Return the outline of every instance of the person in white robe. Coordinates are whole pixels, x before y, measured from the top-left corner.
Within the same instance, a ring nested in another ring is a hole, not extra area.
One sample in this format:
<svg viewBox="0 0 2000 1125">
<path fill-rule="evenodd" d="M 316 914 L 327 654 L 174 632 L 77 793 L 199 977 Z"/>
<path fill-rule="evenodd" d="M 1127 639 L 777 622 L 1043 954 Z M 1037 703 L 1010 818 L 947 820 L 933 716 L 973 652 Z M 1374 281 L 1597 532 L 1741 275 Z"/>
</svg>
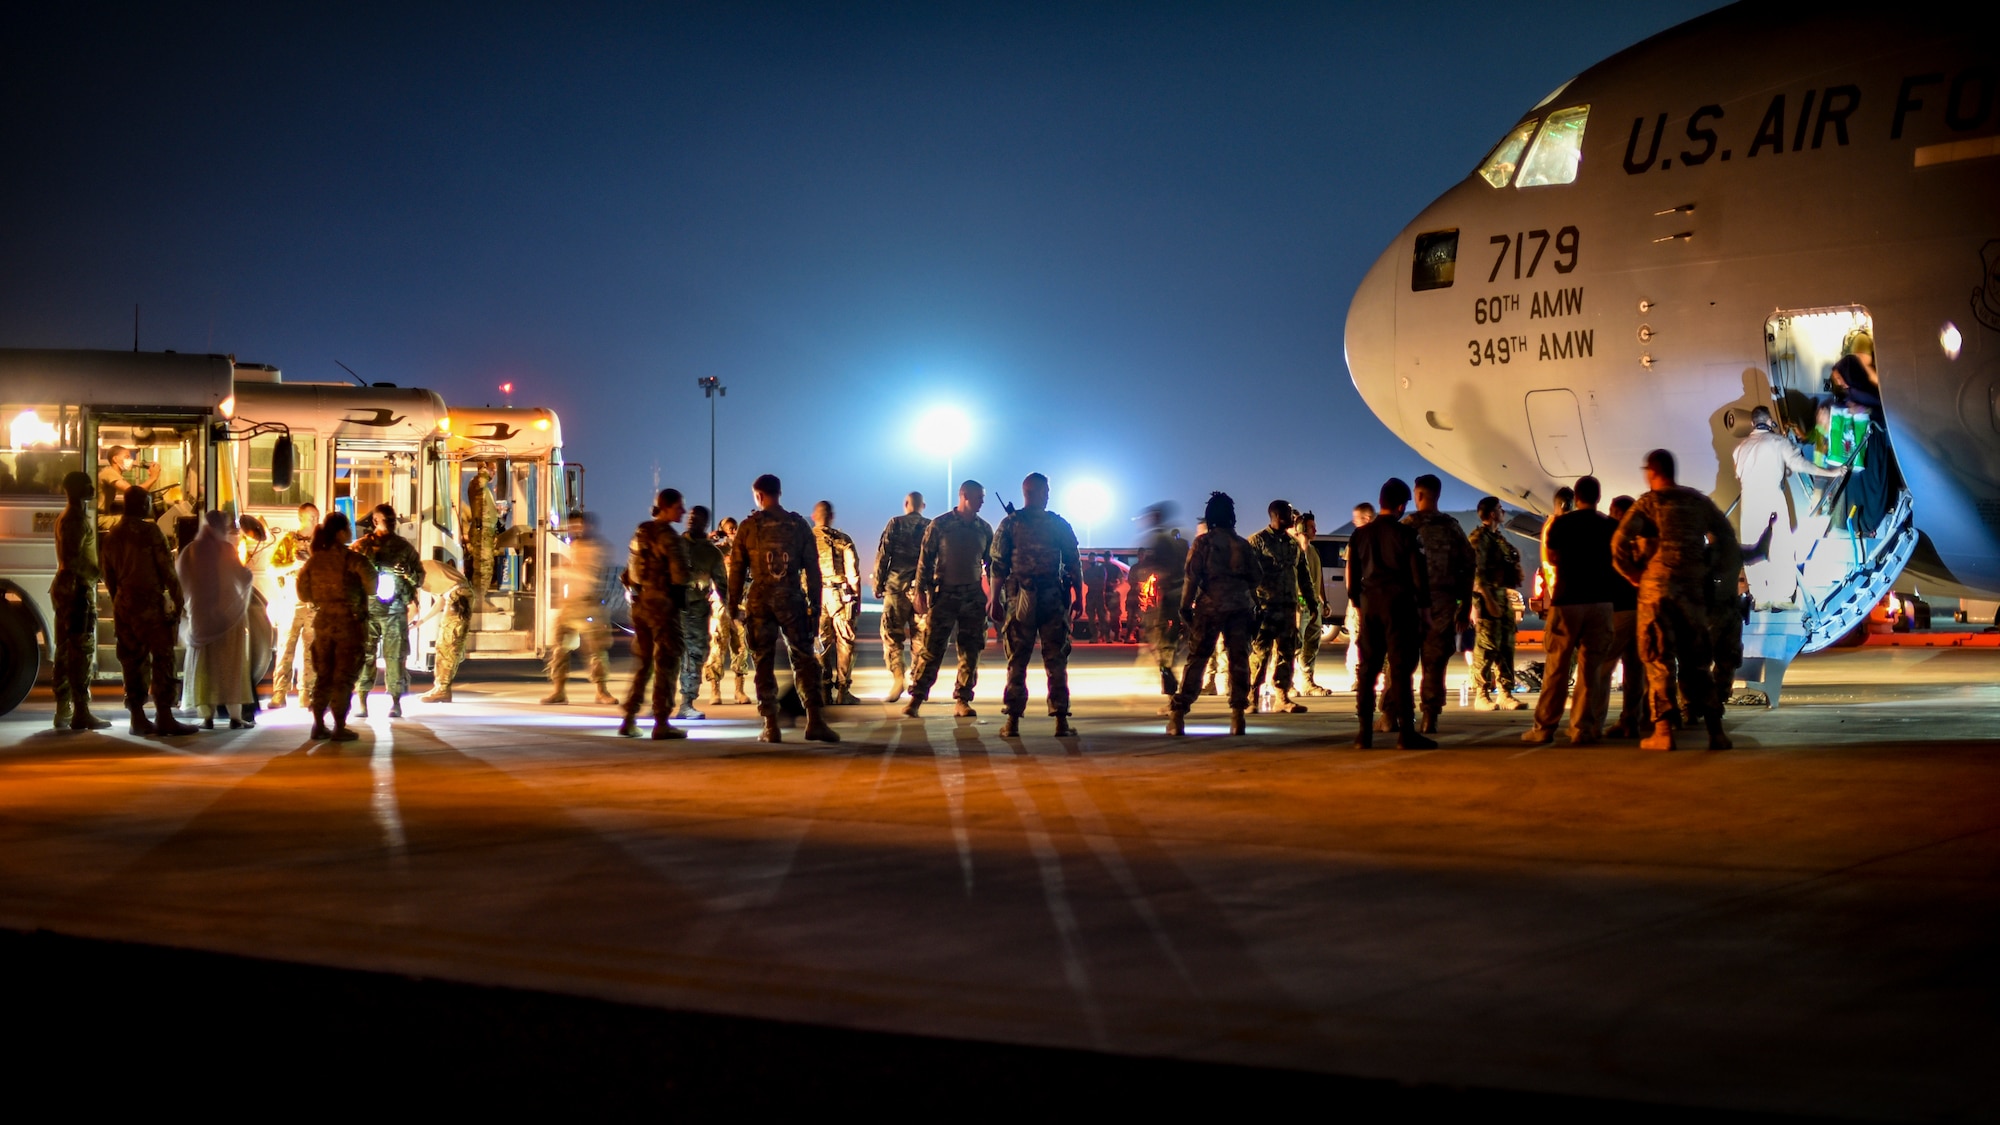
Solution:
<svg viewBox="0 0 2000 1125">
<path fill-rule="evenodd" d="M 202 528 L 192 542 L 183 546 L 175 564 L 188 609 L 182 628 L 185 647 L 182 708 L 200 711 L 205 726 L 212 726 L 217 709 L 236 709 L 228 715 L 232 730 L 254 725 L 251 708 L 255 695 L 251 678 L 249 613 L 252 588 L 252 572 L 239 558 L 236 528 L 226 512 L 211 511 L 204 514 Z"/>
<path fill-rule="evenodd" d="M 1733 460 L 1741 491 L 1740 526 L 1743 537 L 1757 537 L 1769 526 L 1771 534 L 1768 556 L 1746 567 L 1754 600 L 1758 607 L 1792 606 L 1796 601 L 1800 544 L 1794 542 L 1794 529 L 1786 498 L 1788 473 L 1825 478 L 1839 478 L 1840 469 L 1816 467 L 1790 438 L 1777 431 L 1770 408 L 1759 406 L 1752 411 L 1753 431 L 1734 449 Z"/>
</svg>

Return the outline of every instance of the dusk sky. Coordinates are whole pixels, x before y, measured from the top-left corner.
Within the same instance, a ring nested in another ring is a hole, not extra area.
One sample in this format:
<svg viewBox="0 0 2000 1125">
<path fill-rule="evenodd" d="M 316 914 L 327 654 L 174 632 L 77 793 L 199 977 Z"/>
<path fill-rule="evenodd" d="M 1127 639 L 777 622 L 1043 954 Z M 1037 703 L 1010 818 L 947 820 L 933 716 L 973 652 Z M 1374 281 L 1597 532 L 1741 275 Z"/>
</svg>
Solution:
<svg viewBox="0 0 2000 1125">
<path fill-rule="evenodd" d="M 11 18 L 0 77 L 6 158 L 0 192 L 0 347 L 130 347 L 135 301 L 145 350 L 217 351 L 283 367 L 288 380 L 344 380 L 336 359 L 371 379 L 434 388 L 450 403 L 499 402 L 498 383 L 561 414 L 570 458 L 588 465 L 589 502 L 622 537 L 657 479 L 707 501 L 709 417 L 696 378 L 721 377 L 720 508 L 740 515 L 757 472 L 780 473 L 793 509 L 830 497 L 865 551 L 913 486 L 943 509 L 944 466 L 914 446 L 912 421 L 931 404 L 958 404 L 977 427 L 956 468 L 1012 500 L 1026 471 L 1049 473 L 1061 511 L 1068 486 L 1089 477 L 1109 488 L 1116 514 L 1093 529 L 1099 545 L 1128 544 L 1137 506 L 1173 498 L 1188 524 L 1210 488 L 1232 491 L 1250 523 L 1274 495 L 1317 509 L 1330 530 L 1390 472 L 1408 478 L 1428 468 L 1370 414 L 1350 385 L 1341 350 L 1347 303 L 1364 270 L 1408 218 L 1468 171 L 1523 111 L 1582 67 L 1716 5 L 1690 0 L 1643 5 L 758 5 L 338 8 L 317 19 L 274 4 L 223 14 L 69 10 L 36 27 Z M 1475 497 L 1459 484 L 1446 507 L 1467 508 Z"/>
</svg>

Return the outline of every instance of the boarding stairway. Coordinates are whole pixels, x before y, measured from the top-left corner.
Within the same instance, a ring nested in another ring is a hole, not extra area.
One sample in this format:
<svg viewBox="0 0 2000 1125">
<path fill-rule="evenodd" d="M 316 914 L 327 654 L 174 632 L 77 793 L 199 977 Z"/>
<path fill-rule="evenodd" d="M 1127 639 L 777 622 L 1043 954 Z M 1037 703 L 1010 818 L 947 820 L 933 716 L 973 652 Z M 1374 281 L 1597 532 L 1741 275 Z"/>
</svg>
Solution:
<svg viewBox="0 0 2000 1125">
<path fill-rule="evenodd" d="M 1793 537 L 1799 581 L 1796 606 L 1754 609 L 1743 633 L 1744 661 L 1738 677 L 1765 695 L 1768 708 L 1777 708 L 1785 670 L 1797 656 L 1826 649 L 1860 626 L 1889 593 L 1914 552 L 1918 539 L 1910 494 L 1904 489 L 1872 536 L 1860 536 L 1836 524 L 1828 508 L 1838 487 L 1815 487 L 1820 481 L 1795 475 L 1789 483 L 1794 511 L 1803 513 Z"/>
</svg>

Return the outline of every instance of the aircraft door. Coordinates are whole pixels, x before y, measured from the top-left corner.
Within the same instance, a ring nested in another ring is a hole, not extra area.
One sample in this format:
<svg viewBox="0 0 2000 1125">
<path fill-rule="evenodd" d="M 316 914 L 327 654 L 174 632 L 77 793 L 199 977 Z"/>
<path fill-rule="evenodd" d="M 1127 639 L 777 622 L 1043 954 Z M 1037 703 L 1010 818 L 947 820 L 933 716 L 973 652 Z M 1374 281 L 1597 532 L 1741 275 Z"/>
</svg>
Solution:
<svg viewBox="0 0 2000 1125">
<path fill-rule="evenodd" d="M 1592 473 L 1592 464 L 1584 432 L 1580 406 L 1574 393 L 1567 389 L 1549 389 L 1529 392 L 1524 399 L 1532 437 L 1542 469 L 1555 479 L 1571 479 Z"/>
</svg>

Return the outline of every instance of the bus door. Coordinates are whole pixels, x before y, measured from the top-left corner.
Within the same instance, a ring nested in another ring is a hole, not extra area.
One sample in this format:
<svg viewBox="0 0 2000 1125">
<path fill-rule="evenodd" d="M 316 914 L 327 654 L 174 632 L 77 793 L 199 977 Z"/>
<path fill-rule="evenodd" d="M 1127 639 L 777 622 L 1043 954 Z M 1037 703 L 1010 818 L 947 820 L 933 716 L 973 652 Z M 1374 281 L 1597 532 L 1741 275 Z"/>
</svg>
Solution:
<svg viewBox="0 0 2000 1125">
<path fill-rule="evenodd" d="M 389 503 L 398 514 L 397 532 L 415 545 L 419 540 L 418 523 L 421 479 L 417 450 L 409 445 L 337 438 L 334 444 L 329 502 L 331 509 L 346 514 L 355 526 L 357 538 L 368 530 L 370 513 L 378 504 Z"/>
</svg>

